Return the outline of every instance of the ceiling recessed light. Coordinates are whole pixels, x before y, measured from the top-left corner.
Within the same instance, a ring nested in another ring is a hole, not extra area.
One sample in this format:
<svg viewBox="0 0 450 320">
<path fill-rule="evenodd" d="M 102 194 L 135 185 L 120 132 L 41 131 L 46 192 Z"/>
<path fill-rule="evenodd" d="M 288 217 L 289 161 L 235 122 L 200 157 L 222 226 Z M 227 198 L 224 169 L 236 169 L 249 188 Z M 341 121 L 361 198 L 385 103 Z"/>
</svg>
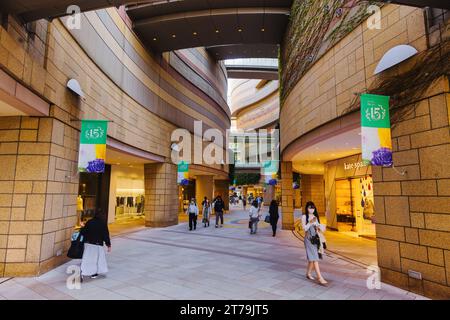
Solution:
<svg viewBox="0 0 450 320">
<path fill-rule="evenodd" d="M 239 27 L 238 32 L 242 32 L 243 30 L 244 29 L 240 28 Z"/>
<path fill-rule="evenodd" d="M 176 35 L 174 34 L 173 33 L 172 38 L 176 38 Z"/>
<path fill-rule="evenodd" d="M 217 29 L 214 31 L 217 33 L 221 32 Z"/>
<path fill-rule="evenodd" d="M 264 32 L 265 32 L 265 28 L 261 28 L 261 31 Z"/>
<path fill-rule="evenodd" d="M 155 37 L 154 36 L 153 41 L 157 41 L 157 38 Z"/>
<path fill-rule="evenodd" d="M 193 32 L 193 34 L 195 37 L 198 33 L 197 32 Z"/>
</svg>

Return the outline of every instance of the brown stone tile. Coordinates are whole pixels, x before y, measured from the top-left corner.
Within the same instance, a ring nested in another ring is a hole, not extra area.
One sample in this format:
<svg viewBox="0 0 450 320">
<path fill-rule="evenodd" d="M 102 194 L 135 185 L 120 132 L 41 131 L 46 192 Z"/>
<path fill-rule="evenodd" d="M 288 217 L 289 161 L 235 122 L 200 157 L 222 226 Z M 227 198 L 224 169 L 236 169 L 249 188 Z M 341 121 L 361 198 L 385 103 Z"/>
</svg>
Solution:
<svg viewBox="0 0 450 320">
<path fill-rule="evenodd" d="M 25 235 L 11 235 L 9 236 L 8 237 L 8 248 L 13 249 L 22 249 L 26 248 L 27 242 L 27 236 Z"/>
<path fill-rule="evenodd" d="M 420 212 L 426 208 L 427 211 L 433 213 L 450 213 L 450 202 L 447 197 L 410 197 L 409 201 L 410 205 L 410 210 Z"/>
<path fill-rule="evenodd" d="M 0 117 L 0 129 L 18 129 L 20 128 L 20 124 L 21 118 L 19 117 L 9 116 L 11 117 Z M 12 89 L 14 89 L 15 85 L 14 83 Z"/>
<path fill-rule="evenodd" d="M 16 180 L 46 180 L 47 178 L 49 156 L 27 155 L 20 155 L 17 157 Z"/>
<path fill-rule="evenodd" d="M 3 170 L 0 170 L 0 180 L 14 180 L 14 176 L 16 167 L 16 162 L 17 158 L 14 154 L 14 156 L 10 155 L 1 155 L 0 158 L 0 166 Z"/>
<path fill-rule="evenodd" d="M 444 266 L 444 250 L 435 248 L 428 247 L 428 253 L 429 263 L 440 266 Z"/>
<path fill-rule="evenodd" d="M 383 181 L 387 182 L 388 181 L 400 181 L 415 180 L 419 180 L 420 178 L 420 169 L 419 165 L 408 165 L 410 166 L 405 166 L 397 167 L 396 165 L 396 171 L 392 168 L 383 168 Z M 398 172 L 402 172 L 405 171 L 405 175 L 402 175 Z"/>
<path fill-rule="evenodd" d="M 15 181 L 14 184 L 14 193 L 31 193 L 32 189 L 32 182 L 30 181 Z"/>
<path fill-rule="evenodd" d="M 374 195 L 377 196 L 385 196 L 389 195 L 391 196 L 398 195 L 402 195 L 400 182 L 376 182 L 374 185 Z"/>
<path fill-rule="evenodd" d="M 26 220 L 42 220 L 44 216 L 45 196 L 46 195 L 36 194 L 30 194 L 27 196 L 26 215 Z"/>
<path fill-rule="evenodd" d="M 7 249 L 6 254 L 6 258 L 5 262 L 8 263 L 17 263 L 24 262 L 25 260 L 25 249 Z"/>
<path fill-rule="evenodd" d="M 49 118 L 40 118 L 39 121 L 38 140 L 38 141 L 43 142 L 51 142 L 52 136 L 52 129 L 53 119 Z"/>
<path fill-rule="evenodd" d="M 26 252 L 26 262 L 39 262 L 41 246 L 42 236 L 40 235 L 28 235 L 27 245 Z"/>
<path fill-rule="evenodd" d="M 408 290 L 408 277 L 406 274 L 388 269 L 386 268 L 380 267 L 381 275 L 381 281 L 395 286 L 403 289 Z"/>
<path fill-rule="evenodd" d="M 432 247 L 445 249 L 450 250 L 450 233 L 446 232 L 439 231 L 425 230 L 420 229 L 419 232 L 419 236 L 420 244 L 423 245 Z"/>
<path fill-rule="evenodd" d="M 441 94 L 443 95 L 436 96 L 429 99 L 430 103 L 431 122 L 433 130 L 435 128 L 444 127 L 449 125 L 449 118 L 447 105 L 446 100 L 445 94 Z"/>
<path fill-rule="evenodd" d="M 23 207 L 19 207 L 21 208 L 12 208 L 11 211 L 11 220 L 14 221 L 21 221 L 25 220 L 25 208 Z"/>
<path fill-rule="evenodd" d="M 34 276 L 38 274 L 39 266 L 39 264 L 35 263 L 5 263 L 4 277 L 13 277 L 30 276 Z"/>
<path fill-rule="evenodd" d="M 393 161 L 396 166 L 401 166 L 417 164 L 419 163 L 418 153 L 416 149 L 404 151 L 394 152 L 393 155 Z"/>
<path fill-rule="evenodd" d="M 450 159 L 450 144 L 446 144 L 437 146 L 424 148 L 420 149 L 420 163 L 422 164 L 421 169 L 421 177 L 424 179 L 435 179 L 450 178 L 450 170 L 448 170 L 448 163 L 441 160 L 446 159 Z"/>
<path fill-rule="evenodd" d="M 401 182 L 401 187 L 402 193 L 403 195 L 422 196 L 432 195 L 437 195 L 437 185 L 435 180 L 422 180 L 420 181 L 407 181 Z"/>
<path fill-rule="evenodd" d="M 0 193 L 13 193 L 14 183 L 13 181 L 0 181 Z"/>
<path fill-rule="evenodd" d="M 13 194 L 12 205 L 14 207 L 25 207 L 26 205 L 26 201 L 27 197 L 26 194 Z"/>
<path fill-rule="evenodd" d="M 426 229 L 428 229 L 444 231 L 450 232 L 450 215 L 446 214 L 426 213 L 425 216 L 425 223 Z"/>
<path fill-rule="evenodd" d="M 21 129 L 38 129 L 39 123 L 39 118 L 29 117 L 21 117 Z"/>
<path fill-rule="evenodd" d="M 55 238 L 55 234 L 56 233 L 53 232 L 45 234 L 42 236 L 41 251 L 40 261 L 46 260 L 50 258 L 54 255 L 54 247 L 55 243 L 54 242 Z"/>
<path fill-rule="evenodd" d="M 19 143 L 19 145 L 18 154 L 41 155 L 48 155 L 50 152 L 50 144 L 48 143 L 38 143 L 26 142 L 28 143 L 21 142 L 23 143 Z"/>
<path fill-rule="evenodd" d="M 410 226 L 409 208 L 408 197 L 385 197 L 386 223 L 392 225 L 406 226 Z"/>
<path fill-rule="evenodd" d="M 10 229 L 9 233 L 11 234 L 15 234 L 19 235 L 24 234 L 41 234 L 42 232 L 43 222 L 31 221 L 23 222 L 25 221 L 11 221 L 10 225 Z"/>
<path fill-rule="evenodd" d="M 444 179 L 442 180 L 437 180 L 438 188 L 438 195 L 441 196 L 450 196 L 450 179 Z"/>
<path fill-rule="evenodd" d="M 388 239 L 400 241 L 405 241 L 404 227 L 394 226 L 388 225 L 376 224 L 376 228 L 377 238 L 384 239 Z"/>
<path fill-rule="evenodd" d="M 15 155 L 17 154 L 18 144 L 17 142 L 1 142 L 0 145 L 0 154 L 3 155 Z"/>
<path fill-rule="evenodd" d="M 407 243 L 400 243 L 400 251 L 401 257 L 423 262 L 428 262 L 428 259 L 427 248 L 423 246 L 415 245 Z"/>
<path fill-rule="evenodd" d="M 403 121 L 399 123 L 393 128 L 392 132 L 392 136 L 393 138 L 401 136 L 429 130 L 431 129 L 431 127 L 428 114 L 424 116 L 416 117 L 416 118 L 409 120 Z"/>
<path fill-rule="evenodd" d="M 436 299 L 449 300 L 450 298 L 450 287 L 448 286 L 441 285 L 433 282 L 424 280 L 423 282 L 424 286 L 424 294 L 431 298 Z"/>
<path fill-rule="evenodd" d="M 419 243 L 419 240 L 418 229 L 412 228 L 405 228 L 405 236 L 406 242 L 417 244 Z"/>
<path fill-rule="evenodd" d="M 437 129 L 431 130 L 413 134 L 411 136 L 411 148 L 419 148 L 437 145 L 448 143 L 450 138 L 450 134 L 448 128 L 441 128 Z"/>
<path fill-rule="evenodd" d="M 387 240 L 379 238 L 377 240 L 377 250 L 378 264 L 383 267 L 393 270 L 401 271 L 399 243 L 395 241 Z"/>
<path fill-rule="evenodd" d="M 20 133 L 20 138 L 19 136 L 20 141 L 36 141 L 37 139 L 37 130 L 21 130 Z"/>
<path fill-rule="evenodd" d="M 5 220 L 10 220 L 11 216 L 11 208 L 7 207 L 0 207 L 0 221 Z"/>
<path fill-rule="evenodd" d="M 446 280 L 445 269 L 442 267 L 436 266 L 426 263 L 419 262 L 404 258 L 401 258 L 402 270 L 405 274 L 409 270 L 413 270 L 422 273 L 422 278 L 430 281 L 437 282 L 442 284 L 446 284 Z"/>
</svg>

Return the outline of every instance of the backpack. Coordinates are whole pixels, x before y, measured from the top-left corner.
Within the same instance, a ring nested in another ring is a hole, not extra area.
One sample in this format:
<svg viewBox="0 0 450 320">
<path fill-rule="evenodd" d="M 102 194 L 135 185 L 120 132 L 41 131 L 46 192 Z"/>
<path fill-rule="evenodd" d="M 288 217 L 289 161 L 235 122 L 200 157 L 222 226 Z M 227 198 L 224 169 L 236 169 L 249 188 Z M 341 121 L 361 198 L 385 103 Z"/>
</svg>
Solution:
<svg viewBox="0 0 450 320">
<path fill-rule="evenodd" d="M 217 200 L 214 205 L 215 212 L 216 211 L 222 211 L 223 207 L 222 201 L 221 200 Z"/>
</svg>

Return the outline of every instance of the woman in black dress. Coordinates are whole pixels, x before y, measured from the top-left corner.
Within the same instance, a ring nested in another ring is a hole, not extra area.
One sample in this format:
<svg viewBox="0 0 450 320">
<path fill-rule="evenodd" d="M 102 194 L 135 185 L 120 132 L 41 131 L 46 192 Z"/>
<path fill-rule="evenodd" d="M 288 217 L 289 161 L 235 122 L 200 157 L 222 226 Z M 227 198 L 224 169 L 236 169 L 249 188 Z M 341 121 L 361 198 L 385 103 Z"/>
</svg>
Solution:
<svg viewBox="0 0 450 320">
<path fill-rule="evenodd" d="M 275 237 L 276 233 L 277 225 L 279 217 L 278 206 L 278 204 L 276 200 L 272 200 L 270 204 L 269 210 L 270 218 L 270 223 L 272 227 L 273 233 L 273 237 Z"/>
</svg>

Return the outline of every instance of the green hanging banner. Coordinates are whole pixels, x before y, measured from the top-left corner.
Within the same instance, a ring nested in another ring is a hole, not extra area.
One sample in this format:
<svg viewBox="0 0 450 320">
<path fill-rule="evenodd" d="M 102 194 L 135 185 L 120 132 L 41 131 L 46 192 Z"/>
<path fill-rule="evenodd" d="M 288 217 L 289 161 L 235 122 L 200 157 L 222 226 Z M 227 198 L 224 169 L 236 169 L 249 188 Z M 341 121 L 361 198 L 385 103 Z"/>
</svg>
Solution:
<svg viewBox="0 0 450 320">
<path fill-rule="evenodd" d="M 385 96 L 369 94 L 361 94 L 361 121 L 362 155 L 362 159 L 366 164 L 370 164 L 376 166 L 390 167 L 393 165 L 392 154 L 391 129 L 389 110 L 389 96 Z"/>
<path fill-rule="evenodd" d="M 99 173 L 103 173 L 105 169 L 106 149 L 107 134 L 108 120 L 82 120 L 81 126 L 79 155 L 78 166 L 78 172 Z"/>
<path fill-rule="evenodd" d="M 189 165 L 187 162 L 183 161 L 181 161 L 178 165 L 178 171 L 177 169 L 178 174 L 177 183 L 181 185 L 188 185 L 189 181 Z"/>
</svg>

